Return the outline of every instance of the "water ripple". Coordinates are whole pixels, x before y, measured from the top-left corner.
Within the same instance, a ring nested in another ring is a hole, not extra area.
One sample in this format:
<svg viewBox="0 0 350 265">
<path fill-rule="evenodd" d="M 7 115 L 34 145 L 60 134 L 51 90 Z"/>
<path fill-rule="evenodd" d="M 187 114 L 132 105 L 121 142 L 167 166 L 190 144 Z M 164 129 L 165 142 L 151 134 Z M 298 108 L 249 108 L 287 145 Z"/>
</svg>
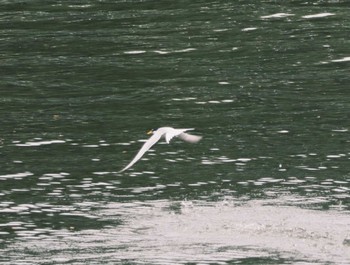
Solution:
<svg viewBox="0 0 350 265">
<path fill-rule="evenodd" d="M 29 176 L 31 176 L 34 174 L 30 172 L 22 172 L 24 173 L 19 173 L 3 175 L 0 175 L 0 180 L 13 179 L 19 180 Z"/>
<path fill-rule="evenodd" d="M 44 141 L 30 141 L 23 143 L 16 143 L 15 146 L 24 147 L 30 146 L 32 147 L 46 145 L 57 144 L 66 143 L 66 141 L 62 140 L 46 140 Z"/>
<path fill-rule="evenodd" d="M 332 13 L 324 12 L 326 13 L 321 13 L 309 15 L 302 16 L 302 18 L 310 19 L 311 17 L 311 19 L 316 18 L 321 18 L 330 16 L 334 16 L 336 14 Z"/>
</svg>

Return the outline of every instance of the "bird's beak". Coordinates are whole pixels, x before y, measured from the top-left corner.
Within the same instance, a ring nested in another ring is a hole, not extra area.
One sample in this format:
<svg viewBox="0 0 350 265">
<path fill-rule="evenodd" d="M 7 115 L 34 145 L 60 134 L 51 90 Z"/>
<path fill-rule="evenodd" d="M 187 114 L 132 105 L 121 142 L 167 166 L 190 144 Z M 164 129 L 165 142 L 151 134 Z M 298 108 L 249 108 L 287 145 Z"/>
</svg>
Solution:
<svg viewBox="0 0 350 265">
<path fill-rule="evenodd" d="M 153 134 L 153 130 L 151 130 L 147 132 L 148 135 Z"/>
</svg>

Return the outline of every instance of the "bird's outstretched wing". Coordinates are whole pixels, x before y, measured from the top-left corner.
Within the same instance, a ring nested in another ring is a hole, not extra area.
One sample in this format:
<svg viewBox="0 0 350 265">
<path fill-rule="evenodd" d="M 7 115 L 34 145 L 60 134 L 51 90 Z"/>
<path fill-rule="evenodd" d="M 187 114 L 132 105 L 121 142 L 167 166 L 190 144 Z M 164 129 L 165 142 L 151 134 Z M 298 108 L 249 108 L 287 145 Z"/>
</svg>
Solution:
<svg viewBox="0 0 350 265">
<path fill-rule="evenodd" d="M 139 151 L 130 163 L 125 167 L 121 170 L 120 169 L 119 173 L 124 171 L 128 169 L 135 164 L 138 160 L 142 158 L 142 157 L 154 144 L 158 142 L 162 135 L 158 133 L 154 134 L 147 140 Z"/>
<path fill-rule="evenodd" d="M 171 140 L 175 137 L 180 137 L 181 134 L 187 132 L 185 131 L 194 130 L 194 128 L 181 129 L 177 129 L 169 128 L 172 130 L 168 130 L 165 134 L 165 138 L 167 143 L 169 144 Z"/>
<path fill-rule="evenodd" d="M 202 139 L 202 136 L 193 135 L 186 133 L 182 132 L 184 133 L 182 133 L 178 136 L 181 140 L 192 143 L 196 143 Z"/>
<path fill-rule="evenodd" d="M 169 132 L 168 131 L 165 135 L 165 139 L 168 144 L 170 143 L 170 142 L 174 137 L 179 135 L 179 132 L 178 132 L 174 130 L 175 131 Z"/>
</svg>

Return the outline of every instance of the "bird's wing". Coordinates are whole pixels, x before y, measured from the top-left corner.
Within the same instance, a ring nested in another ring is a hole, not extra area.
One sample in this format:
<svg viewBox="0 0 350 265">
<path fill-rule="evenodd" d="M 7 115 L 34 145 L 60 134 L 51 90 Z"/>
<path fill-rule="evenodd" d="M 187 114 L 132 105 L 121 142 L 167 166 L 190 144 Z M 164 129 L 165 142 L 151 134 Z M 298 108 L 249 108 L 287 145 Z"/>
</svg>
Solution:
<svg viewBox="0 0 350 265">
<path fill-rule="evenodd" d="M 200 141 L 202 138 L 202 136 L 193 135 L 186 133 L 182 132 L 184 133 L 182 133 L 178 136 L 181 140 L 192 143 L 196 143 Z"/>
<path fill-rule="evenodd" d="M 144 154 L 146 152 L 156 143 L 158 142 L 162 135 L 163 134 L 156 133 L 153 135 L 147 140 L 139 151 L 131 162 L 125 167 L 121 170 L 118 172 L 122 172 L 128 169 L 136 163 Z"/>
<path fill-rule="evenodd" d="M 171 132 L 167 132 L 165 135 L 165 139 L 168 144 L 169 144 L 169 143 L 171 140 L 173 138 L 178 135 L 179 135 L 179 133 L 175 131 Z"/>
<path fill-rule="evenodd" d="M 173 129 L 165 133 L 165 139 L 168 144 L 169 144 L 169 142 L 173 139 L 171 138 L 177 137 L 179 136 L 180 138 L 180 135 L 186 131 L 190 130 L 194 130 L 193 128 L 185 129 L 176 129 L 170 128 Z"/>
</svg>

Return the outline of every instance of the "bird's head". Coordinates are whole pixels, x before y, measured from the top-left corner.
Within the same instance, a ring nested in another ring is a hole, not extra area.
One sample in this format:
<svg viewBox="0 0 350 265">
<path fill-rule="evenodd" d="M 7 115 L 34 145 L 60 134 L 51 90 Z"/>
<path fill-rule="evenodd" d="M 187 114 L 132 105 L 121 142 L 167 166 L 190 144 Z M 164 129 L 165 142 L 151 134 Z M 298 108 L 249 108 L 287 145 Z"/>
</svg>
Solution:
<svg viewBox="0 0 350 265">
<path fill-rule="evenodd" d="M 153 134 L 155 130 L 153 129 L 149 130 L 147 133 L 148 135 Z"/>
</svg>

